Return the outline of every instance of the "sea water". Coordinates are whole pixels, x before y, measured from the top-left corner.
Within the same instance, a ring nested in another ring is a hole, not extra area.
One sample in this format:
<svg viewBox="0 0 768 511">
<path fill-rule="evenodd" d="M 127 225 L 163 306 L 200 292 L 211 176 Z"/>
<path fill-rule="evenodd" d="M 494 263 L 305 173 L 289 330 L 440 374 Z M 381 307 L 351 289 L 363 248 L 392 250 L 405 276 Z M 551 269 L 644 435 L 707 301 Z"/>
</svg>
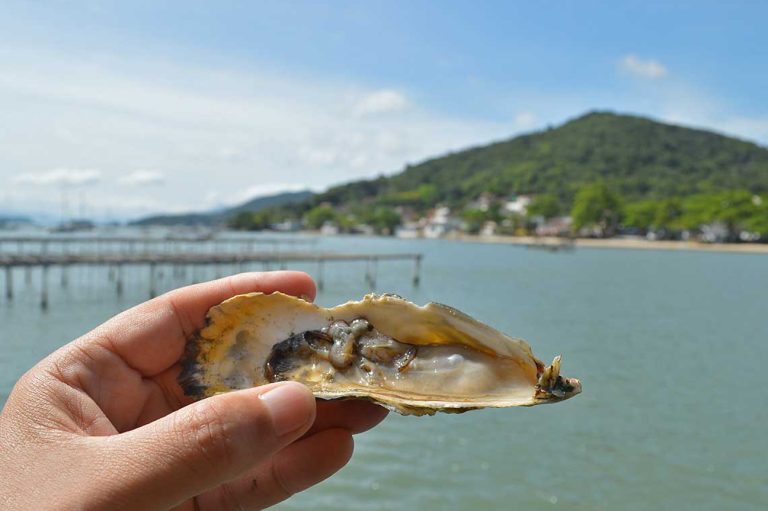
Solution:
<svg viewBox="0 0 768 511">
<path fill-rule="evenodd" d="M 538 356 L 548 363 L 554 355 L 563 354 L 563 374 L 582 379 L 584 394 L 557 405 L 416 418 L 391 415 L 379 427 L 356 438 L 356 452 L 350 464 L 332 478 L 276 507 L 280 510 L 550 510 L 762 510 L 768 508 L 768 408 L 765 365 L 768 361 L 768 255 L 577 248 L 574 252 L 548 253 L 518 246 L 444 241 L 340 237 L 320 239 L 312 250 L 368 252 L 423 252 L 421 286 L 411 285 L 412 262 L 380 262 L 377 269 L 376 291 L 397 293 L 418 303 L 433 301 L 448 303 L 511 335 L 529 340 Z M 74 267 L 69 270 L 67 287 L 61 287 L 55 269 L 50 270 L 50 306 L 46 313 L 38 308 L 40 273 L 33 272 L 28 283 L 22 270 L 15 271 L 15 299 L 0 302 L 0 403 L 4 402 L 16 379 L 42 357 L 121 310 L 147 298 L 147 268 L 126 268 L 125 291 L 119 299 L 105 269 Z M 368 293 L 364 263 L 326 263 L 323 271 L 325 287 L 316 300 L 329 306 Z M 157 285 L 166 289 L 238 270 L 236 266 L 176 274 L 162 268 Z M 315 264 L 295 267 L 317 275 Z"/>
</svg>

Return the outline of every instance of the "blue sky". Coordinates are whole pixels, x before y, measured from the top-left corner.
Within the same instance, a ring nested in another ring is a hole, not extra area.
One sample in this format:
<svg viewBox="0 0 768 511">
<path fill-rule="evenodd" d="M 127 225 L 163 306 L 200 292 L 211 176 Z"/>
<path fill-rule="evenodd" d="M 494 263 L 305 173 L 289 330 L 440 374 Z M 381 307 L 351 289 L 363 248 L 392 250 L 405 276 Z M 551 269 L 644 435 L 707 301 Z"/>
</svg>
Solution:
<svg viewBox="0 0 768 511">
<path fill-rule="evenodd" d="M 0 210 L 59 212 L 64 198 L 66 213 L 121 218 L 157 211 L 199 210 L 229 204 L 276 190 L 309 187 L 319 190 L 333 183 L 398 171 L 405 165 L 437 154 L 557 124 L 595 108 L 642 114 L 670 122 L 703 127 L 768 144 L 768 2 L 435 2 L 4 2 L 0 29 L 0 176 L 5 184 Z"/>
</svg>

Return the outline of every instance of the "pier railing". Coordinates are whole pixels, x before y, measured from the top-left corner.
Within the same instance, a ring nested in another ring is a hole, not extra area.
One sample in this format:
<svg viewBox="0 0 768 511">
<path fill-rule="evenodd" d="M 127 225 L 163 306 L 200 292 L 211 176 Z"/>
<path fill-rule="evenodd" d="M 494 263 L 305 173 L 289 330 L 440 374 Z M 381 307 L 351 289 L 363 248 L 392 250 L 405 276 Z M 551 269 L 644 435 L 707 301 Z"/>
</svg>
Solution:
<svg viewBox="0 0 768 511">
<path fill-rule="evenodd" d="M 319 290 L 325 287 L 324 268 L 327 263 L 365 262 L 365 280 L 372 289 L 376 287 L 379 261 L 413 261 L 412 283 L 416 287 L 420 281 L 422 255 L 418 253 L 340 253 L 311 250 L 301 251 L 277 249 L 277 244 L 269 251 L 251 249 L 264 239 L 217 239 L 204 242 L 193 242 L 194 248 L 187 249 L 185 245 L 177 245 L 175 250 L 161 243 L 171 241 L 166 239 L 111 238 L 70 238 L 65 239 L 15 238 L 13 243 L 23 243 L 13 251 L 0 251 L 0 265 L 5 282 L 5 295 L 7 303 L 14 299 L 14 269 L 24 268 L 26 281 L 31 282 L 31 272 L 35 269 L 40 270 L 40 306 L 45 310 L 49 305 L 50 268 L 55 268 L 58 273 L 60 285 L 67 288 L 69 280 L 68 271 L 71 266 L 99 266 L 108 268 L 109 280 L 113 282 L 115 291 L 118 296 L 122 295 L 124 286 L 123 268 L 127 266 L 142 266 L 147 268 L 148 296 L 153 297 L 157 295 L 158 270 L 162 268 L 170 269 L 175 276 L 187 268 L 200 266 L 237 268 L 241 270 L 246 263 L 261 263 L 264 269 L 278 268 L 283 269 L 294 263 L 308 263 L 317 265 L 315 276 Z M 110 243 L 133 245 L 135 250 L 103 250 Z M 221 250 L 223 243 L 235 243 L 239 250 Z M 82 249 L 83 245 L 94 244 L 102 250 Z M 33 244 L 24 248 L 24 243 L 35 243 L 38 250 L 32 250 Z M 178 239 L 172 241 L 190 243 L 190 239 Z M 289 240 L 277 239 L 281 245 Z M 9 242 L 5 237 L 0 243 Z M 61 246 L 51 245 L 59 242 Z"/>
<path fill-rule="evenodd" d="M 75 235 L 50 235 L 46 236 L 0 236 L 0 254 L 39 254 L 58 253 L 69 254 L 114 252 L 121 253 L 194 252 L 232 252 L 262 250 L 268 249 L 274 253 L 285 247 L 310 246 L 318 243 L 316 238 L 260 237 L 243 237 L 222 235 L 188 236 L 173 235 L 164 237 L 103 235 L 97 236 Z"/>
</svg>

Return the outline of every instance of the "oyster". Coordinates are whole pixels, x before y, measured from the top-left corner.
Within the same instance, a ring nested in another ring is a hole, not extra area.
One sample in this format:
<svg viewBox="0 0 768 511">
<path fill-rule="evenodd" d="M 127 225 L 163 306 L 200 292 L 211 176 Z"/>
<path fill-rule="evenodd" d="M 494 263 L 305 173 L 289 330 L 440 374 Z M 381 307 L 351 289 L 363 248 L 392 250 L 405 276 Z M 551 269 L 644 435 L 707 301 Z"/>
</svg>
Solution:
<svg viewBox="0 0 768 511">
<path fill-rule="evenodd" d="M 189 340 L 179 381 L 186 394 L 198 399 L 222 392 L 287 380 L 298 381 L 308 386 L 319 399 L 369 399 L 403 415 L 423 415 L 438 412 L 458 412 L 487 407 L 527 406 L 564 400 L 579 393 L 582 387 L 578 380 L 559 376 L 560 357 L 547 367 L 534 357 L 528 343 L 507 336 L 450 307 L 435 303 L 418 306 L 394 295 L 368 295 L 362 300 L 325 309 L 301 299 L 279 293 L 265 294 L 253 293 L 234 297 L 209 310 L 207 326 Z"/>
</svg>

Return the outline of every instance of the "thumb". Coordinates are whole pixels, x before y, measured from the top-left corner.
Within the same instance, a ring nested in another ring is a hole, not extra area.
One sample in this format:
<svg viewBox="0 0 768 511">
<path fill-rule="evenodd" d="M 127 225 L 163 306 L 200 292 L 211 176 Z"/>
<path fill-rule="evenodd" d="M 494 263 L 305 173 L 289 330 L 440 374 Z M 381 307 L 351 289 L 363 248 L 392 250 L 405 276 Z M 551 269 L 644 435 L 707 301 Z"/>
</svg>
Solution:
<svg viewBox="0 0 768 511">
<path fill-rule="evenodd" d="M 121 485 L 136 509 L 160 509 L 167 508 L 237 477 L 247 470 L 269 459 L 278 451 L 304 434 L 315 420 L 315 400 L 307 387 L 298 383 L 286 382 L 214 396 L 192 404 L 150 424 L 119 436 L 121 447 Z M 131 468 L 126 478 L 125 467 Z"/>
</svg>

